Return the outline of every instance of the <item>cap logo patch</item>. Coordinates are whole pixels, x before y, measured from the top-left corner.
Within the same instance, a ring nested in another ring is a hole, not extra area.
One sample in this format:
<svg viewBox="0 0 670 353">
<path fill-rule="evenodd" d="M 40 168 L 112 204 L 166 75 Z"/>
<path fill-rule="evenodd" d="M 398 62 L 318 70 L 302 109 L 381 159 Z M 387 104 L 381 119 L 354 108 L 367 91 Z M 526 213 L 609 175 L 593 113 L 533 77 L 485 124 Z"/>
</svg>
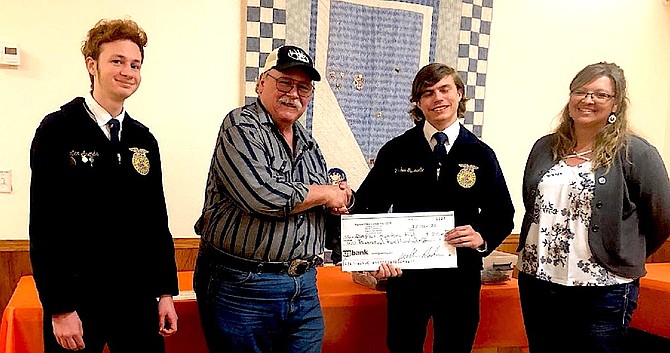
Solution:
<svg viewBox="0 0 670 353">
<path fill-rule="evenodd" d="M 287 54 L 290 58 L 309 64 L 309 59 L 305 53 L 299 50 L 295 49 L 290 49 Z"/>
</svg>

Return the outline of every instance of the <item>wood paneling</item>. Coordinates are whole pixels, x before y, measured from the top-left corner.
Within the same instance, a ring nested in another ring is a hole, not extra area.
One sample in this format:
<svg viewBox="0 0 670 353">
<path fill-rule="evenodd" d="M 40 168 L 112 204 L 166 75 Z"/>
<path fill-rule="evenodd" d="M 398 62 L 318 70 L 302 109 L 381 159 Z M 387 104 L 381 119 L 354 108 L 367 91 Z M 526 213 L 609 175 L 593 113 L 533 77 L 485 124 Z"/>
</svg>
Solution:
<svg viewBox="0 0 670 353">
<path fill-rule="evenodd" d="M 21 276 L 32 274 L 29 257 L 29 244 L 28 240 L 0 240 L 0 312 L 2 312 L 7 304 Z M 178 270 L 182 271 L 194 269 L 196 257 L 198 252 L 199 238 L 175 238 L 175 254 Z M 670 238 L 662 248 L 649 258 L 647 262 L 670 262 Z M 515 253 L 518 242 L 518 234 L 512 234 L 496 249 L 510 253 Z"/>
<path fill-rule="evenodd" d="M 662 262 L 670 262 L 670 239 L 668 239 L 663 246 L 647 259 L 647 262 L 653 263 Z"/>
<path fill-rule="evenodd" d="M 26 240 L 5 240 L 0 242 L 0 308 L 3 312 L 21 276 L 32 274 L 29 256 L 29 242 Z"/>
<path fill-rule="evenodd" d="M 178 271 L 190 271 L 194 270 L 196 258 L 197 257 L 200 240 L 200 238 L 174 238 L 175 246 L 175 255 L 177 266 Z"/>
<path fill-rule="evenodd" d="M 670 239 L 668 239 L 660 249 L 647 259 L 647 263 L 670 262 Z M 497 250 L 509 253 L 516 253 L 516 249 L 518 245 L 519 241 L 519 234 L 512 234 L 506 238 L 500 246 L 498 246 Z"/>
<path fill-rule="evenodd" d="M 0 313 L 3 312 L 21 276 L 32 274 L 29 256 L 29 240 L 0 240 Z M 198 238 L 175 238 L 175 256 L 178 270 L 182 271 L 193 270 L 195 265 L 200 239 Z"/>
<path fill-rule="evenodd" d="M 516 254 L 516 249 L 518 245 L 519 241 L 519 235 L 517 234 L 511 234 L 504 240 L 502 244 L 495 249 L 503 252 Z"/>
</svg>

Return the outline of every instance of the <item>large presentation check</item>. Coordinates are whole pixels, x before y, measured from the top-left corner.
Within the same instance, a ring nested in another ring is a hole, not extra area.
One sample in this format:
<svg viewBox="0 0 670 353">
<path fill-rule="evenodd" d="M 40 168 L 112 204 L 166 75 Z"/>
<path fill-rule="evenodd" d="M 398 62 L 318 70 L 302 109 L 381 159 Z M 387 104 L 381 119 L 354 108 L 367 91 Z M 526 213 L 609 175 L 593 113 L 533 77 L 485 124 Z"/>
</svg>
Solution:
<svg viewBox="0 0 670 353">
<path fill-rule="evenodd" d="M 427 212 L 341 215 L 342 271 L 373 271 L 378 269 L 381 263 L 390 263 L 402 269 L 444 268 L 457 267 L 456 248 L 444 242 L 444 233 L 454 228 L 454 216 L 452 211 L 448 212 Z"/>
</svg>

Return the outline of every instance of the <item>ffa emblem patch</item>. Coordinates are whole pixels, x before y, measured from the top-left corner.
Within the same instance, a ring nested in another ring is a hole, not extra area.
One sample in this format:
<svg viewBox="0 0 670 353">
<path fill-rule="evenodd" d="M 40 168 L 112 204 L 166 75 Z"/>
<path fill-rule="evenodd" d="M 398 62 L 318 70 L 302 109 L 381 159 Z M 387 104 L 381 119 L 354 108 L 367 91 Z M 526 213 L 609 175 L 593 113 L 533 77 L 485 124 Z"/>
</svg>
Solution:
<svg viewBox="0 0 670 353">
<path fill-rule="evenodd" d="M 464 188 L 471 188 L 475 184 L 476 180 L 476 175 L 474 171 L 478 169 L 478 167 L 473 165 L 467 164 L 458 164 L 462 169 L 458 172 L 457 176 L 457 180 L 459 185 Z"/>
<path fill-rule="evenodd" d="M 149 151 L 139 148 L 133 147 L 128 149 L 133 152 L 132 160 L 132 164 L 136 171 L 143 176 L 148 174 L 150 169 L 150 164 L 149 160 L 146 155 Z"/>
<path fill-rule="evenodd" d="M 338 168 L 331 168 L 328 172 L 329 180 L 332 185 L 338 185 L 340 182 L 347 181 L 347 179 L 346 175 L 342 169 Z"/>
</svg>

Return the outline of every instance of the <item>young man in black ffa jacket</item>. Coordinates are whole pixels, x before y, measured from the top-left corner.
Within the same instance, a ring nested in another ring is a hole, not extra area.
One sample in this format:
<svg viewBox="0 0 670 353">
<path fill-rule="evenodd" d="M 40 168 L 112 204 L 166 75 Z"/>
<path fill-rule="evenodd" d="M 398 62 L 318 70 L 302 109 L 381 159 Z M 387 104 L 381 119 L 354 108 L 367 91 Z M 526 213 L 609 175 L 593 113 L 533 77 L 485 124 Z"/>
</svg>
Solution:
<svg viewBox="0 0 670 353">
<path fill-rule="evenodd" d="M 101 20 L 89 32 L 82 49 L 92 88 L 90 94 L 75 99 L 45 117 L 37 129 L 31 146 L 30 252 L 34 277 L 44 312 L 44 334 L 45 352 L 101 352 L 106 344 L 112 352 L 164 352 L 163 338 L 177 331 L 177 317 L 172 298 L 178 291 L 173 239 L 168 227 L 168 219 L 163 189 L 160 155 L 157 142 L 147 127 L 130 117 L 125 110 L 124 101 L 136 91 L 141 81 L 141 70 L 147 38 L 145 32 L 132 20 Z"/>
<path fill-rule="evenodd" d="M 377 278 L 389 277 L 387 284 L 388 322 L 387 342 L 391 353 L 422 353 L 429 317 L 433 319 L 434 333 L 433 352 L 471 352 L 479 321 L 479 296 L 481 285 L 480 273 L 483 258 L 498 246 L 512 231 L 514 208 L 500 167 L 492 149 L 458 123 L 457 118 L 462 118 L 465 111 L 464 85 L 454 69 L 443 64 L 433 63 L 422 68 L 414 78 L 411 100 L 415 105 L 410 112 L 417 126 L 388 142 L 380 149 L 373 167 L 357 191 L 353 213 L 385 213 L 392 207 L 392 212 L 454 211 L 455 228 L 445 233 L 445 241 L 457 249 L 457 268 L 404 270 L 385 263 L 374 273 Z"/>
</svg>

